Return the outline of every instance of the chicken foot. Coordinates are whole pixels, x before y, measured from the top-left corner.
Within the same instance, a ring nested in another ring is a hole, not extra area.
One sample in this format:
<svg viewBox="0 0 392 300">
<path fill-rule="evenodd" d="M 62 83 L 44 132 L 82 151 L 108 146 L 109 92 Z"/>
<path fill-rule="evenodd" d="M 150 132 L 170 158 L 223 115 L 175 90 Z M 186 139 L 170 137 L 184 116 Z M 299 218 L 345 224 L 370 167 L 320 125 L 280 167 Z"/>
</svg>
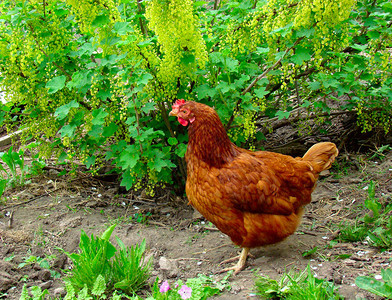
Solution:
<svg viewBox="0 0 392 300">
<path fill-rule="evenodd" d="M 229 271 L 234 270 L 234 275 L 236 275 L 242 270 L 245 268 L 246 261 L 249 254 L 250 249 L 245 247 L 244 247 L 240 255 L 230 259 L 224 261 L 220 264 L 231 262 L 237 260 L 239 257 L 239 259 L 236 265 L 232 267 L 226 268 L 220 271 L 219 273 L 223 273 Z"/>
</svg>

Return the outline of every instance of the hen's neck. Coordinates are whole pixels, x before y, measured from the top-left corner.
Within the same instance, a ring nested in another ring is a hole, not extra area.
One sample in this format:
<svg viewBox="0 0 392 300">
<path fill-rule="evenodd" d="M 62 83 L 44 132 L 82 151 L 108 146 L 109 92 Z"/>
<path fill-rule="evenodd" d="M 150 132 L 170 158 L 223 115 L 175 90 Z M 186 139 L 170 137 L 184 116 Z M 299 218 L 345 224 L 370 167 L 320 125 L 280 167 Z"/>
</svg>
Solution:
<svg viewBox="0 0 392 300">
<path fill-rule="evenodd" d="M 189 140 L 187 152 L 187 161 L 192 156 L 205 162 L 211 166 L 220 167 L 226 163 L 232 161 L 238 153 L 236 146 L 231 142 L 218 116 L 204 119 L 196 119 L 194 123 L 190 124 L 189 129 L 188 127 Z"/>
</svg>

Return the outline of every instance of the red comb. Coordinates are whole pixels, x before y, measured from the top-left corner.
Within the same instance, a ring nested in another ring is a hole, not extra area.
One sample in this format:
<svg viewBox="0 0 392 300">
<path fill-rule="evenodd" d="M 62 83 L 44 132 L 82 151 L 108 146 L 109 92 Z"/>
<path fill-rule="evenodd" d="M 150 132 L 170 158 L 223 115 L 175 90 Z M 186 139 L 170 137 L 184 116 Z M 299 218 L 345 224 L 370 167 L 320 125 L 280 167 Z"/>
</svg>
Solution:
<svg viewBox="0 0 392 300">
<path fill-rule="evenodd" d="M 177 100 L 176 100 L 175 104 L 172 105 L 173 109 L 175 107 L 178 107 L 184 104 L 185 102 L 185 100 L 183 99 L 179 99 Z"/>
</svg>

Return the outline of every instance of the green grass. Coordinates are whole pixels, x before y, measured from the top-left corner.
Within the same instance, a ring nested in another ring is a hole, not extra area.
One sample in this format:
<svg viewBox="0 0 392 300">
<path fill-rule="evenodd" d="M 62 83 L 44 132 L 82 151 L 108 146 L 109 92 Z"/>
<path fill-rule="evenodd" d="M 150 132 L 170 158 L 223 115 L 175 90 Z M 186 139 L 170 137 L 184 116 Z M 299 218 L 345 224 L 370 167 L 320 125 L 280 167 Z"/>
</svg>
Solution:
<svg viewBox="0 0 392 300">
<path fill-rule="evenodd" d="M 340 224 L 339 226 L 340 232 L 337 238 L 338 241 L 347 242 L 368 241 L 370 245 L 377 247 L 382 251 L 389 250 L 392 246 L 392 203 L 386 200 L 382 201 L 376 197 L 376 184 L 374 181 L 370 181 L 367 186 L 368 195 L 364 202 L 363 212 L 367 212 L 363 216 L 357 219 L 354 223 L 346 222 Z"/>
<path fill-rule="evenodd" d="M 283 274 L 279 280 L 275 280 L 258 274 L 255 282 L 256 292 L 262 299 L 280 299 L 303 300 L 312 299 L 316 300 L 323 299 L 344 299 L 338 293 L 334 284 L 325 280 L 316 278 L 311 271 L 309 264 L 306 269 L 300 272 L 296 272 L 292 270 Z"/>
</svg>

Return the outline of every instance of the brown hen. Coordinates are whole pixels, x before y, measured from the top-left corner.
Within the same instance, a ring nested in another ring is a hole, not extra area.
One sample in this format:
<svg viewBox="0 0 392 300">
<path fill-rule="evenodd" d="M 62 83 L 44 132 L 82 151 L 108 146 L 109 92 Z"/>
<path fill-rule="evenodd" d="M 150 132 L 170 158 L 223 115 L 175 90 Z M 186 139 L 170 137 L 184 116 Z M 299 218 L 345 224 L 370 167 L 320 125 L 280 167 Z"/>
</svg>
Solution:
<svg viewBox="0 0 392 300">
<path fill-rule="evenodd" d="M 237 265 L 224 271 L 233 270 L 237 273 L 244 268 L 250 248 L 277 243 L 294 233 L 300 223 L 305 205 L 311 203 L 311 194 L 314 189 L 320 172 L 329 168 L 338 154 L 335 144 L 327 142 L 318 143 L 311 147 L 302 158 L 294 158 L 290 156 L 264 151 L 252 152 L 238 147 L 231 142 L 215 110 L 207 105 L 191 101 L 177 100 L 172 107 L 171 116 L 177 116 L 179 122 L 184 126 L 188 126 L 189 141 L 185 157 L 187 165 L 187 172 L 186 193 L 190 204 L 221 231 L 230 237 L 233 243 L 243 248 Z"/>
</svg>

